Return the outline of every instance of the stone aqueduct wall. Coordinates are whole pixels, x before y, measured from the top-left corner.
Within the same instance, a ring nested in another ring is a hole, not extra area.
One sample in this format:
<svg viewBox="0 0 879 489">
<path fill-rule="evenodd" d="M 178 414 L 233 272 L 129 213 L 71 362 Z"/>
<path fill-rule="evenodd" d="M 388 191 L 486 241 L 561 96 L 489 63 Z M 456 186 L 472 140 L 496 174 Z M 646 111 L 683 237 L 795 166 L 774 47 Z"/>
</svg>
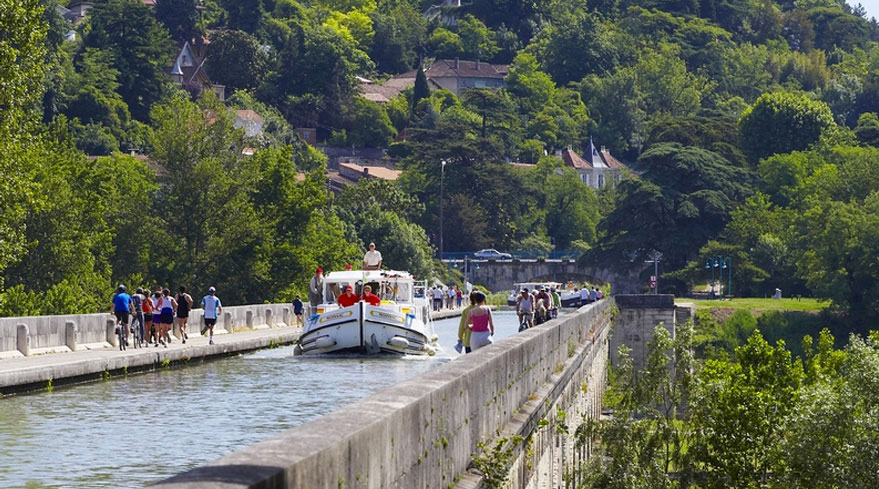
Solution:
<svg viewBox="0 0 879 489">
<path fill-rule="evenodd" d="M 101 348 L 109 345 L 118 346 L 115 331 L 115 318 L 106 313 L 92 314 L 0 318 L 0 357 L 17 357 L 52 352 L 74 351 L 80 348 Z M 233 306 L 223 308 L 215 333 L 224 333 L 239 329 L 255 329 L 283 324 L 290 324 L 292 309 L 291 304 L 263 304 L 261 305 Z M 188 326 L 188 333 L 198 332 L 202 322 L 202 309 L 191 310 Z"/>
<path fill-rule="evenodd" d="M 468 273 L 472 283 L 485 285 L 489 290 L 496 292 L 503 291 L 509 291 L 514 283 L 539 280 L 563 281 L 571 277 L 578 281 L 585 280 L 597 280 L 613 284 L 613 293 L 639 293 L 645 285 L 639 282 L 637 276 L 633 276 L 622 274 L 598 267 L 586 267 L 578 265 L 574 260 L 480 260 L 471 262 Z M 457 263 L 459 268 L 464 265 L 460 259 Z"/>
<path fill-rule="evenodd" d="M 481 441 L 489 445 L 521 435 L 529 441 L 515 445 L 510 487 L 559 488 L 564 471 L 588 455 L 588 446 L 575 450 L 571 436 L 587 416 L 598 416 L 604 391 L 608 341 L 613 303 L 612 298 L 582 307 L 579 311 L 518 334 L 296 428 L 153 486 L 162 489 L 191 489 L 212 487 L 285 488 L 315 489 L 322 488 L 455 488 L 480 487 L 481 477 L 468 469 Z M 556 428 L 566 424 L 568 435 Z"/>
</svg>

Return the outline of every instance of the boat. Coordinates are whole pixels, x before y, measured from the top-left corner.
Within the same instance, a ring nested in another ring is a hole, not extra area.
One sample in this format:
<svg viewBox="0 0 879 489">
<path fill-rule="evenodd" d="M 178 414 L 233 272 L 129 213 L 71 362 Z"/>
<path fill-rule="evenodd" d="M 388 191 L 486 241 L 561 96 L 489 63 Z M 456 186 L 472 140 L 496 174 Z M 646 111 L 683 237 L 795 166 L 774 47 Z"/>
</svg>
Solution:
<svg viewBox="0 0 879 489">
<path fill-rule="evenodd" d="M 526 288 L 530 291 L 536 290 L 540 286 L 544 287 L 548 292 L 553 286 L 560 295 L 562 307 L 577 307 L 581 305 L 579 290 L 575 287 L 573 283 L 568 283 L 566 286 L 558 282 L 546 281 L 542 282 L 526 282 L 514 283 L 511 292 L 508 296 L 507 302 L 509 306 L 515 306 L 519 295 L 521 291 Z"/>
<path fill-rule="evenodd" d="M 438 339 L 430 321 L 426 281 L 418 281 L 406 271 L 374 270 L 347 270 L 328 273 L 324 279 L 324 300 L 308 318 L 296 348 L 296 354 L 356 353 L 361 354 L 434 355 L 438 349 Z M 355 295 L 361 296 L 364 285 L 369 285 L 381 301 L 378 306 L 361 301 L 347 307 L 341 307 L 336 300 L 349 285 L 353 286 Z"/>
</svg>

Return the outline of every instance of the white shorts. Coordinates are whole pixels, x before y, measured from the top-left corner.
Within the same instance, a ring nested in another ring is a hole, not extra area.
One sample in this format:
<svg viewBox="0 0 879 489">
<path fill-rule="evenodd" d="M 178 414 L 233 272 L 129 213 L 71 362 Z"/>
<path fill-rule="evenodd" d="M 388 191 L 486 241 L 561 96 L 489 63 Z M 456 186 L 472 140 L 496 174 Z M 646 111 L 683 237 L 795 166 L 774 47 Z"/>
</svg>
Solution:
<svg viewBox="0 0 879 489">
<path fill-rule="evenodd" d="M 484 332 L 471 332 L 470 344 L 471 350 L 474 351 L 482 347 L 489 345 L 493 343 L 493 339 L 489 330 Z"/>
</svg>

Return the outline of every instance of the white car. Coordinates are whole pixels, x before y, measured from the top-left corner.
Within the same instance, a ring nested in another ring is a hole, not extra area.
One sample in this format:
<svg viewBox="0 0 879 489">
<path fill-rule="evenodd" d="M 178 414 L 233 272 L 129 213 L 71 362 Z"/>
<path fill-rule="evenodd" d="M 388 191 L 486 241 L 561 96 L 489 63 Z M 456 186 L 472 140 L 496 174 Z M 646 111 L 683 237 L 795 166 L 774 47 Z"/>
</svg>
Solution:
<svg viewBox="0 0 879 489">
<path fill-rule="evenodd" d="M 473 256 L 480 259 L 512 259 L 512 255 L 508 253 L 502 253 L 494 249 L 484 249 L 479 251 L 475 252 Z"/>
</svg>

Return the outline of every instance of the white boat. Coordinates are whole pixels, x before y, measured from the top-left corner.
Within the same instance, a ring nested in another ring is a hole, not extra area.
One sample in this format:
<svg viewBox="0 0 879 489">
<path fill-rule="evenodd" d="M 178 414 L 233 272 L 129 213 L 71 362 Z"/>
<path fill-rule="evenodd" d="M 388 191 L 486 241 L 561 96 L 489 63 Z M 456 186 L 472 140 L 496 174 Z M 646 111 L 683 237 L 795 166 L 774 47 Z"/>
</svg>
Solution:
<svg viewBox="0 0 879 489">
<path fill-rule="evenodd" d="M 546 281 L 544 282 L 527 282 L 515 283 L 507 299 L 508 305 L 515 306 L 519 295 L 523 289 L 527 288 L 529 292 L 536 290 L 538 286 L 542 286 L 548 293 L 552 287 L 555 287 L 561 298 L 561 303 L 563 307 L 575 307 L 581 305 L 579 290 L 575 290 L 575 286 L 571 282 L 566 286 L 558 282 Z"/>
<path fill-rule="evenodd" d="M 385 353 L 419 355 L 434 355 L 438 348 L 438 339 L 430 322 L 428 301 L 425 295 L 427 281 L 416 281 L 408 272 L 381 270 L 364 271 L 358 270 L 330 272 L 324 279 L 324 301 L 307 320 L 296 348 L 297 354 L 353 353 Z M 337 300 L 349 284 L 354 287 L 354 293 L 360 296 L 364 285 L 370 285 L 375 294 L 381 299 L 381 303 L 376 306 L 360 301 L 348 307 L 340 307 Z"/>
</svg>

